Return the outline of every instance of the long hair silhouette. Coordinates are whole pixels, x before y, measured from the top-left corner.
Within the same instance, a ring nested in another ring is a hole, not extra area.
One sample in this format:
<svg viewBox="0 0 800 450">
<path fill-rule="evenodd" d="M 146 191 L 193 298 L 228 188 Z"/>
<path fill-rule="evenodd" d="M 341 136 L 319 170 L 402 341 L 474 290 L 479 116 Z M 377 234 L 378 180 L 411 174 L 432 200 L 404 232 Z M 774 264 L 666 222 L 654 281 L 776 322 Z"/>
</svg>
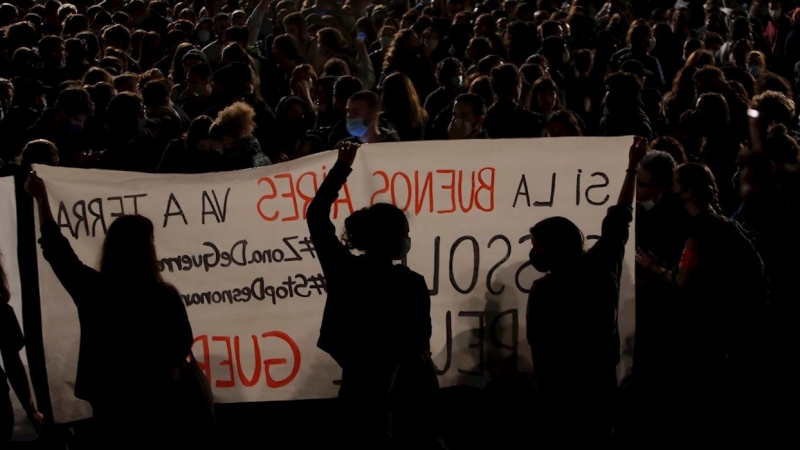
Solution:
<svg viewBox="0 0 800 450">
<path fill-rule="evenodd" d="M 128 215 L 117 218 L 109 228 L 103 246 L 99 273 L 111 280 L 123 281 L 132 286 L 150 285 L 163 282 L 160 272 L 154 242 L 154 227 L 150 219 L 140 215 Z"/>
</svg>

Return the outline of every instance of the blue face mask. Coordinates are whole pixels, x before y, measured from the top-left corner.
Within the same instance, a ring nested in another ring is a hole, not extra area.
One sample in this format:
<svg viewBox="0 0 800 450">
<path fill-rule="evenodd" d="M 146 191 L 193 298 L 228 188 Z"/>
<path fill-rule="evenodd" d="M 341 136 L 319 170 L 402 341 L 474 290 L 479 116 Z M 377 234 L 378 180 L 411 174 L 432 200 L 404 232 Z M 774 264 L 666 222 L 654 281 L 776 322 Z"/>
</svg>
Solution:
<svg viewBox="0 0 800 450">
<path fill-rule="evenodd" d="M 147 119 L 143 117 L 139 117 L 138 122 L 137 129 L 140 131 L 145 129 L 147 124 Z"/>
<path fill-rule="evenodd" d="M 409 237 L 405 237 L 404 239 L 403 246 L 401 252 L 401 258 L 403 258 L 407 256 L 410 251 L 411 247 L 411 238 Z"/>
<path fill-rule="evenodd" d="M 348 118 L 346 125 L 348 131 L 352 136 L 357 137 L 362 137 L 368 132 L 368 127 L 365 122 L 364 118 Z"/>
<path fill-rule="evenodd" d="M 80 126 L 70 122 L 67 126 L 67 133 L 70 135 L 76 135 L 81 133 L 82 129 Z"/>
</svg>

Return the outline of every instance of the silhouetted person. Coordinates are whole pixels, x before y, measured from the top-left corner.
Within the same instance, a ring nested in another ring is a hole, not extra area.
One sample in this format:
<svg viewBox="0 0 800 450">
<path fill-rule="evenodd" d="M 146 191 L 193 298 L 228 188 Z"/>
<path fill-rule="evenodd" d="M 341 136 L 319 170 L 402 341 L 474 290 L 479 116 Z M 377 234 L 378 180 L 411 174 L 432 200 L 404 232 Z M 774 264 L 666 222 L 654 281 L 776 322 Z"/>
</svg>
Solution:
<svg viewBox="0 0 800 450">
<path fill-rule="evenodd" d="M 670 388 L 673 394 L 672 407 L 683 404 L 679 399 L 692 402 L 691 411 L 687 411 L 679 434 L 685 436 L 712 436 L 730 443 L 736 440 L 737 433 L 756 428 L 753 420 L 762 414 L 753 402 L 767 387 L 759 382 L 763 368 L 759 360 L 766 347 L 763 343 L 767 288 L 762 259 L 739 225 L 720 214 L 717 185 L 709 167 L 693 163 L 682 165 L 677 169 L 673 188 L 691 217 L 688 227 L 688 236 L 678 266 L 666 267 L 653 255 L 637 249 L 637 262 L 680 290 L 677 302 L 687 307 L 683 314 L 674 319 L 673 345 L 683 349 L 681 365 L 692 368 L 691 372 L 673 378 Z"/>
<path fill-rule="evenodd" d="M 3 367 L 0 367 L 0 443 L 5 445 L 11 441 L 14 425 L 14 418 L 8 383 L 10 383 L 27 414 L 28 418 L 35 427 L 40 427 L 44 420 L 43 416 L 39 413 L 33 400 L 27 374 L 19 354 L 25 344 L 25 340 L 13 309 L 9 304 L 10 294 L 6 275 L 2 264 L 0 264 L 0 355 L 2 355 Z M 2 255 L 0 255 L 0 262 L 2 262 Z"/>
<path fill-rule="evenodd" d="M 156 441 L 174 444 L 207 444 L 213 418 L 209 408 L 204 411 L 203 392 L 186 393 L 183 383 L 197 374 L 197 366 L 192 357 L 193 334 L 184 305 L 177 290 L 162 280 L 155 251 L 153 223 L 140 215 L 121 216 L 109 226 L 104 242 L 99 271 L 82 263 L 54 220 L 43 181 L 33 171 L 27 184 L 28 191 L 37 201 L 39 209 L 42 254 L 77 306 L 81 332 L 75 396 L 92 404 L 97 444 L 105 446 L 118 441 L 142 445 Z"/>
<path fill-rule="evenodd" d="M 378 204 L 356 211 L 346 219 L 343 240 L 339 239 L 330 217 L 332 207 L 350 172 L 358 148 L 357 144 L 345 143 L 340 146 L 338 160 L 319 189 L 308 209 L 307 222 L 328 285 L 328 296 L 323 317 L 318 347 L 331 355 L 343 369 L 339 396 L 347 413 L 346 442 L 359 448 L 385 448 L 390 426 L 398 439 L 409 439 L 414 448 L 422 448 L 422 442 L 428 443 L 434 438 L 426 424 L 431 402 L 438 385 L 430 358 L 431 317 L 429 292 L 424 278 L 403 265 L 393 263 L 406 257 L 410 248 L 409 225 L 404 213 L 394 205 Z M 404 358 L 428 360 L 429 366 L 421 365 L 412 380 L 393 377 Z M 397 415 L 393 421 L 386 420 L 390 411 Z M 353 249 L 363 251 L 364 255 L 356 256 L 351 253 Z M 389 390 L 390 382 L 398 383 L 395 389 Z M 424 385 L 416 384 L 417 380 L 431 383 Z"/>
<path fill-rule="evenodd" d="M 609 209 L 602 226 L 602 236 L 589 251 L 585 250 L 583 234 L 575 224 L 563 217 L 552 217 L 539 222 L 531 229 L 532 245 L 530 260 L 533 267 L 546 275 L 533 283 L 528 302 L 527 325 L 528 340 L 531 346 L 536 387 L 539 398 L 539 421 L 545 442 L 551 443 L 556 436 L 565 443 L 602 444 L 611 434 L 610 416 L 613 410 L 613 397 L 617 385 L 615 368 L 619 360 L 619 337 L 617 317 L 622 262 L 631 224 L 637 165 L 647 150 L 647 142 L 637 137 L 630 150 L 629 165 L 617 204 Z"/>
</svg>

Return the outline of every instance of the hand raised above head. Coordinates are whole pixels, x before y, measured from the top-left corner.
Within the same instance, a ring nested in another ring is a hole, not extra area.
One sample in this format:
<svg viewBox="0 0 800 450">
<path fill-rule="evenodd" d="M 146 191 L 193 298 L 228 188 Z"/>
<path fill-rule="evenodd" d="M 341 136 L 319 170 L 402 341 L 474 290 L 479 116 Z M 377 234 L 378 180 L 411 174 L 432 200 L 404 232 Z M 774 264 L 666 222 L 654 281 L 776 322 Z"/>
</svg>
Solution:
<svg viewBox="0 0 800 450">
<path fill-rule="evenodd" d="M 647 139 L 639 136 L 635 136 L 629 152 L 629 169 L 635 170 L 641 161 L 649 150 L 649 143 Z"/>
<path fill-rule="evenodd" d="M 357 151 L 361 144 L 350 142 L 340 142 L 338 149 L 338 160 L 345 164 L 349 167 L 352 167 L 357 153 Z"/>
<path fill-rule="evenodd" d="M 26 191 L 35 199 L 43 198 L 46 194 L 44 182 L 37 174 L 34 170 L 29 175 L 29 177 L 25 184 Z"/>
</svg>

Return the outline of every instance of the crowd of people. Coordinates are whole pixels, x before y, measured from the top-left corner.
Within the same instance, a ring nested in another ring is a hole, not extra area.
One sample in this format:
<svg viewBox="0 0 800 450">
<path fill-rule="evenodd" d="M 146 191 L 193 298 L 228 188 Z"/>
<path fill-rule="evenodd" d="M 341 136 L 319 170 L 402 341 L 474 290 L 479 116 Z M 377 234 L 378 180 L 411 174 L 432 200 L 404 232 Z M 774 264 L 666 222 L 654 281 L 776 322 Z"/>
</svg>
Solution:
<svg viewBox="0 0 800 450">
<path fill-rule="evenodd" d="M 609 210 L 600 240 L 587 253 L 581 231 L 565 218 L 548 219 L 532 227 L 531 264 L 545 276 L 534 283 L 528 307 L 528 339 L 532 349 L 544 439 L 597 443 L 613 437 L 631 442 L 685 443 L 698 436 L 733 443 L 757 436 L 784 436 L 795 415 L 777 413 L 797 399 L 798 301 L 793 281 L 800 268 L 795 230 L 800 224 L 800 129 L 795 95 L 800 91 L 800 8 L 793 0 L 419 0 L 200 0 L 181 2 L 174 0 L 11 0 L 0 7 L 0 176 L 16 176 L 19 219 L 32 227 L 33 197 L 46 206 L 43 184 L 34 175 L 25 190 L 32 164 L 156 173 L 203 173 L 263 167 L 338 148 L 339 159 L 308 211 L 308 221 L 330 289 L 319 345 L 345 369 L 341 393 L 375 440 L 387 433 L 436 446 L 435 432 L 421 433 L 423 410 L 397 400 L 386 421 L 385 385 L 395 386 L 398 359 L 409 373 L 426 373 L 431 301 L 418 275 L 390 264 L 408 251 L 408 224 L 400 211 L 385 204 L 350 216 L 342 243 L 326 216 L 361 144 L 399 141 L 596 136 L 636 136 L 618 205 Z M 191 328 L 171 289 L 153 269 L 152 223 L 130 219 L 110 228 L 104 258 L 117 252 L 136 252 L 142 267 L 125 280 L 124 268 L 103 265 L 98 272 L 82 265 L 42 209 L 42 247 L 47 258 L 79 307 L 83 333 L 76 395 L 90 401 L 105 425 L 122 416 L 141 427 L 141 420 L 92 384 L 102 346 L 84 336 L 104 334 L 91 303 L 111 282 L 139 286 L 128 295 L 159 299 L 170 321 L 152 325 L 172 347 L 158 348 L 163 373 L 152 373 L 153 384 L 186 367 Z M 393 285 L 383 311 L 393 325 L 374 333 L 385 338 L 375 346 L 389 348 L 379 380 L 362 368 L 346 342 L 354 312 L 345 300 L 354 295 L 375 296 Z M 617 316 L 621 259 L 632 217 L 636 216 L 636 335 L 633 373 L 619 387 L 613 371 L 619 360 Z M 10 382 L 36 424 L 44 421 L 33 402 L 17 355 L 24 342 L 4 291 L 0 290 L 0 346 Z M 20 225 L 20 252 L 32 253 L 33 237 Z M 434 382 L 424 376 L 397 389 L 429 389 Z M 0 443 L 10 436 L 4 395 Z M 142 401 L 139 388 L 125 394 L 126 406 Z M 355 289 L 354 273 L 370 273 L 369 282 Z M 364 251 L 366 260 L 351 256 L 352 249 Z M 23 291 L 39 289 L 23 279 Z"/>
</svg>

